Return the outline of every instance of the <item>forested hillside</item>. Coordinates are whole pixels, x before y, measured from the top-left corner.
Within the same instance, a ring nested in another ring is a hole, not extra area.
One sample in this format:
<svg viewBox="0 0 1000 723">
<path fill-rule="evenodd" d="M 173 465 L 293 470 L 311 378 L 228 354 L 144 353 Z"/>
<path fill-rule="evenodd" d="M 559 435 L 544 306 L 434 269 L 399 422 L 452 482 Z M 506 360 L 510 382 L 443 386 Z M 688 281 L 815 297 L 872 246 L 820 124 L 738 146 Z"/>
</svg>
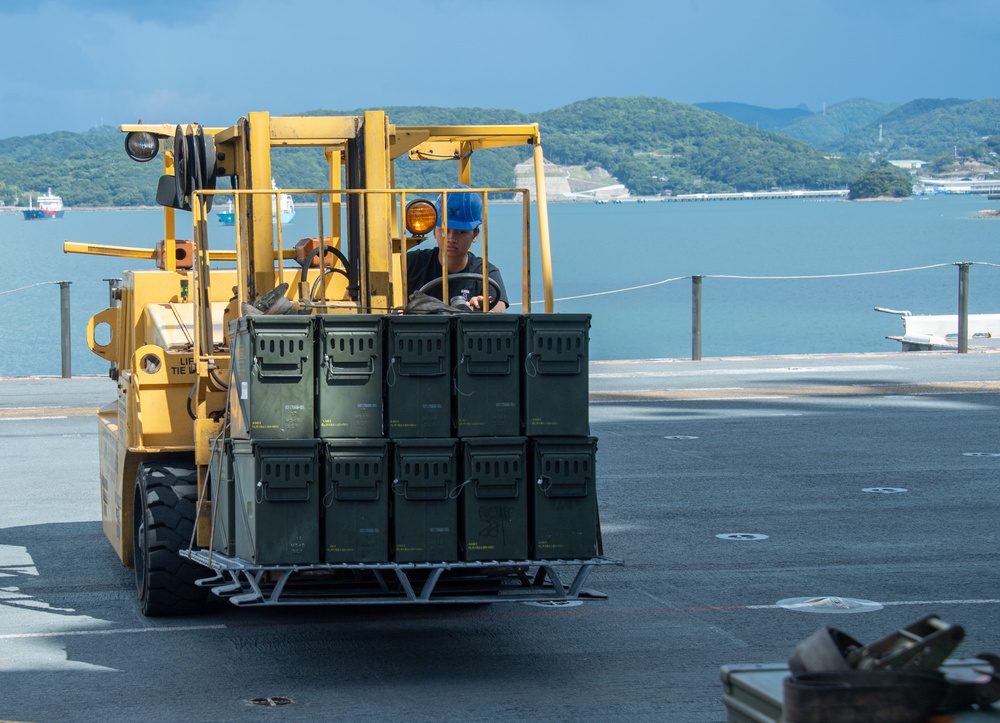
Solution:
<svg viewBox="0 0 1000 723">
<path fill-rule="evenodd" d="M 27 204 L 27 193 L 37 194 L 51 187 L 69 205 L 106 206 L 126 206 L 155 203 L 156 182 L 163 169 L 160 163 L 139 164 L 132 161 L 125 155 L 123 148 L 124 136 L 111 127 L 106 126 L 79 133 L 64 132 L 0 140 L 0 200 L 7 205 Z"/>
<path fill-rule="evenodd" d="M 952 99 L 918 99 L 902 105 L 889 104 L 869 99 L 853 99 L 830 106 L 823 112 L 800 116 L 786 123 L 772 123 L 769 127 L 776 132 L 796 138 L 826 153 L 862 158 L 939 160 L 935 167 L 945 166 L 944 160 L 976 160 L 997 164 L 995 154 L 1000 143 L 1000 99 L 966 100 Z M 736 104 L 705 104 L 742 122 L 771 110 Z"/>
<path fill-rule="evenodd" d="M 779 133 L 784 127 L 797 120 L 814 115 L 805 105 L 794 108 L 775 109 L 741 103 L 729 102 L 708 102 L 694 104 L 700 109 L 719 113 L 739 122 L 760 129 Z"/>
<path fill-rule="evenodd" d="M 798 139 L 818 149 L 828 149 L 835 146 L 841 140 L 858 130 L 870 126 L 897 106 L 868 99 L 853 99 L 831 105 L 822 112 L 796 119 L 775 131 Z"/>
<path fill-rule="evenodd" d="M 854 159 L 829 159 L 805 144 L 790 138 L 746 126 L 719 114 L 658 98 L 637 97 L 590 99 L 540 114 L 547 158 L 560 164 L 581 165 L 592 163 L 604 167 L 628 187 L 633 194 L 650 195 L 670 190 L 676 193 L 703 192 L 755 191 L 776 186 L 813 189 L 844 188 L 867 168 L 867 162 Z"/>
<path fill-rule="evenodd" d="M 808 146 L 768 132 L 754 129 L 698 107 L 650 97 L 594 98 L 531 116 L 499 109 L 406 107 L 386 108 L 387 114 L 396 124 L 480 124 L 540 122 L 546 159 L 558 164 L 601 166 L 637 195 L 696 192 L 753 191 L 778 186 L 804 188 L 844 188 L 862 173 L 867 163 L 851 160 L 829 160 Z M 485 153 L 474 161 L 475 185 L 512 186 L 514 165 L 531 154 L 527 149 Z M 452 183 L 456 173 L 452 163 L 415 163 L 404 160 L 397 164 L 397 179 L 404 186 L 440 186 Z M 354 115 L 361 110 L 307 112 L 311 114 Z"/>
<path fill-rule="evenodd" d="M 975 156 L 987 137 L 1000 135 L 1000 98 L 969 101 L 956 99 L 938 100 L 918 100 L 902 105 L 843 138 L 826 146 L 830 151 L 851 155 L 875 154 L 896 159 L 908 158 L 931 160 L 943 154 Z"/>
<path fill-rule="evenodd" d="M 812 189 L 845 188 L 866 171 L 873 156 L 930 159 L 946 150 L 979 144 L 982 154 L 991 149 L 981 138 L 1000 134 L 1000 101 L 916 101 L 897 108 L 865 99 L 830 106 L 824 114 L 803 115 L 801 109 L 770 114 L 771 122 L 787 119 L 781 135 L 728 118 L 721 110 L 753 116 L 752 105 L 710 104 L 717 112 L 660 98 L 641 97 L 595 98 L 530 115 L 504 109 L 413 107 L 386 107 L 390 120 L 398 125 L 540 123 L 546 158 L 557 164 L 604 168 L 637 196 L 667 193 L 753 191 L 775 187 Z M 65 132 L 0 140 L 0 203 L 25 205 L 28 193 L 36 194 L 50 187 L 70 206 L 153 205 L 160 163 L 139 164 L 129 160 L 122 151 L 123 136 L 109 126 L 78 133 Z M 326 186 L 323 155 L 307 148 L 275 151 L 274 178 L 283 188 L 313 188 Z M 474 185 L 513 186 L 514 166 L 530 154 L 528 147 L 479 153 L 474 163 Z M 397 181 L 404 187 L 449 185 L 455 178 L 454 162 L 426 163 L 398 160 Z M 346 111 L 312 110 L 301 114 L 360 114 L 358 109 Z M 877 143 L 879 123 L 883 128 L 883 142 Z"/>
</svg>

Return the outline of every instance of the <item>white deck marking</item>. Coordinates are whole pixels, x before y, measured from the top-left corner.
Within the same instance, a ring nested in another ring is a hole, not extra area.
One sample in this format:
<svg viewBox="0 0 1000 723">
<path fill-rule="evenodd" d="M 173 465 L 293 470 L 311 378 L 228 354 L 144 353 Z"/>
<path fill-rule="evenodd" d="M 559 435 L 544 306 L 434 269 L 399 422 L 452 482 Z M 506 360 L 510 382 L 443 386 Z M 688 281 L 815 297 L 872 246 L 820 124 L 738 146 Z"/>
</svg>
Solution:
<svg viewBox="0 0 1000 723">
<path fill-rule="evenodd" d="M 607 372 L 590 372 L 589 377 L 593 379 L 637 378 L 661 378 L 702 376 L 727 376 L 769 374 L 797 374 L 823 372 L 839 372 L 843 373 L 894 370 L 902 369 L 904 367 L 882 364 L 852 366 L 848 365 L 839 365 L 800 367 L 782 367 L 735 369 L 707 369 L 703 368 L 683 370 L 679 369 L 659 371 Z"/>
<path fill-rule="evenodd" d="M 186 626 L 177 626 L 157 628 L 138 628 L 64 631 L 9 634 L 0 634 L 0 640 L 13 640 L 39 638 L 55 638 L 67 636 L 88 636 L 134 634 L 184 632 L 227 629 L 231 626 L 222 624 L 214 625 Z"/>
<path fill-rule="evenodd" d="M 267 622 L 253 625 L 237 624 L 232 625 L 226 624 L 164 627 L 158 628 L 134 628 L 91 630 L 75 630 L 32 633 L 0 634 L 0 640 L 12 640 L 111 635 L 128 635 L 132 634 L 196 632 L 215 630 L 242 629 L 249 627 L 271 628 Z M 776 604 L 767 605 L 697 606 L 684 606 L 650 609 L 629 609 L 603 610 L 589 609 L 589 605 L 581 605 L 575 612 L 585 614 L 595 613 L 612 614 L 641 614 L 671 612 L 701 612 L 745 610 L 778 610 L 787 608 Z M 925 600 L 880 602 L 881 606 L 958 605 L 1000 604 L 1000 599 L 953 599 L 951 600 Z M 273 626 L 283 626 L 285 623 L 277 622 Z"/>
<path fill-rule="evenodd" d="M 48 420 L 67 419 L 67 416 L 33 416 L 31 417 L 0 417 L 0 421 L 27 421 Z"/>
<path fill-rule="evenodd" d="M 956 599 L 954 600 L 931 600 L 899 601 L 879 602 L 883 606 L 902 606 L 925 605 L 984 604 L 996 604 L 1000 603 L 1000 599 Z M 758 605 L 736 606 L 739 608 L 756 610 L 763 609 L 785 609 L 785 606 L 774 604 L 769 605 Z"/>
</svg>

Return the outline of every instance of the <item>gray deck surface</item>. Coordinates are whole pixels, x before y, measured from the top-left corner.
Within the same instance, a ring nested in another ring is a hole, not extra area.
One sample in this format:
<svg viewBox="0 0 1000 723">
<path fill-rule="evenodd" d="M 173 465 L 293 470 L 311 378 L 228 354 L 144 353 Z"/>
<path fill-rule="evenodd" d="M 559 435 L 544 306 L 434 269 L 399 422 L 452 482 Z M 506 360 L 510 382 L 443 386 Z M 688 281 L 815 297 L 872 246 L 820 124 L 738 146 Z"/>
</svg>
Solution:
<svg viewBox="0 0 1000 723">
<path fill-rule="evenodd" d="M 0 719 L 25 721 L 336 720 L 465 721 L 534 720 L 724 721 L 720 665 L 785 661 L 796 643 L 824 624 L 839 628 L 863 642 L 872 642 L 930 612 L 967 630 L 960 657 L 1000 651 L 1000 434 L 1000 354 L 902 353 L 714 360 L 592 363 L 591 431 L 599 437 L 598 484 L 606 554 L 624 559 L 625 566 L 597 568 L 588 583 L 610 598 L 551 610 L 517 603 L 467 608 L 417 607 L 242 610 L 224 604 L 213 614 L 196 618 L 146 619 L 136 609 L 131 571 L 123 569 L 100 530 L 95 409 L 113 397 L 113 383 L 102 378 L 0 380 Z M 783 609 L 778 600 L 823 595 L 881 602 L 882 610 L 862 614 L 820 615 Z M 265 709 L 251 699 L 288 696 L 290 705 Z M 720 539 L 726 533 L 766 534 L 766 539 Z"/>
</svg>

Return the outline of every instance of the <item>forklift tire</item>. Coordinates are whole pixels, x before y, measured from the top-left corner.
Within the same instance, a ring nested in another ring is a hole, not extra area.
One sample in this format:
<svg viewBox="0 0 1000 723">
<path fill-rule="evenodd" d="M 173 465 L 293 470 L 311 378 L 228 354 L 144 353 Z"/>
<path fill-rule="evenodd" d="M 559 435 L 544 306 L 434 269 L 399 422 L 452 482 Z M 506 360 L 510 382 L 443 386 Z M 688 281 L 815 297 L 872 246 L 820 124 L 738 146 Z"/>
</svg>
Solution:
<svg viewBox="0 0 1000 723">
<path fill-rule="evenodd" d="M 142 614 L 151 617 L 194 614 L 205 611 L 208 605 L 208 589 L 196 586 L 195 582 L 212 574 L 209 569 L 185 560 L 177 553 L 189 545 L 196 518 L 197 492 L 197 472 L 194 466 L 184 460 L 161 460 L 141 463 L 137 471 L 133 514 L 135 571 L 138 598 Z"/>
</svg>

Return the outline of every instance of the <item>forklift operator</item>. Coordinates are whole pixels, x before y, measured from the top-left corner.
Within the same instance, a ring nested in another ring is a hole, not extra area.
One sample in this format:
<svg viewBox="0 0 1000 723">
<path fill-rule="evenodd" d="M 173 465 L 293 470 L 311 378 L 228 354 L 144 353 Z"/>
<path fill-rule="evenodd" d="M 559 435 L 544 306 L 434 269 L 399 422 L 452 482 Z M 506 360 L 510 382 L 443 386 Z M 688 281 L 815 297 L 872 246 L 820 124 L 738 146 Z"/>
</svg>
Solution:
<svg viewBox="0 0 1000 723">
<path fill-rule="evenodd" d="M 448 236 L 446 240 L 442 230 L 442 201 L 440 195 L 437 200 L 438 220 L 433 232 L 437 243 L 437 249 L 414 249 L 407 253 L 407 289 L 412 294 L 431 281 L 441 279 L 443 266 L 446 260 L 449 275 L 462 273 L 478 275 L 478 279 L 472 278 L 449 279 L 449 293 L 451 302 L 461 299 L 473 309 L 486 311 L 503 312 L 508 308 L 507 294 L 498 268 L 493 263 L 488 263 L 488 276 L 498 287 L 498 299 L 490 294 L 489 303 L 484 309 L 484 297 L 482 287 L 482 276 L 483 260 L 470 251 L 471 245 L 477 240 L 482 222 L 482 199 L 478 193 L 449 193 L 447 207 Z M 440 283 L 427 289 L 427 295 L 441 300 L 442 288 Z M 453 186 L 457 189 L 469 189 L 468 185 Z M 490 292 L 497 293 L 491 286 Z"/>
</svg>

